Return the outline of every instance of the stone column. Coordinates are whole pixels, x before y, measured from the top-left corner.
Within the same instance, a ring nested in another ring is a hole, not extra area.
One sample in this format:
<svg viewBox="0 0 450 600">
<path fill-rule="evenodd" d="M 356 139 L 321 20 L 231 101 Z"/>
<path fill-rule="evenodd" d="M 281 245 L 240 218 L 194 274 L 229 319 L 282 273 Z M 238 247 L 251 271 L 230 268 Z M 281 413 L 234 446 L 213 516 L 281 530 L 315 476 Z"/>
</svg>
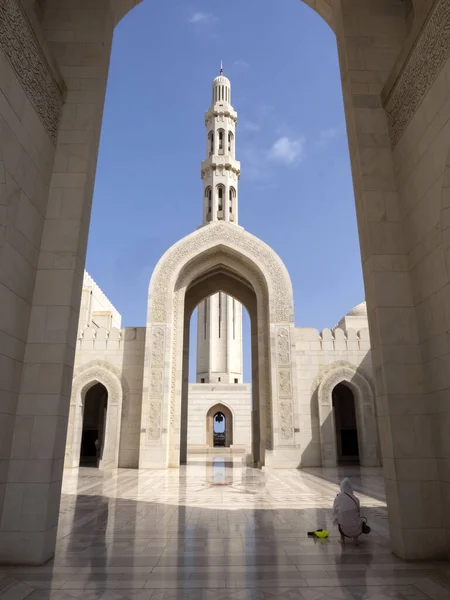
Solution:
<svg viewBox="0 0 450 600">
<path fill-rule="evenodd" d="M 86 4 L 76 0 L 47 0 L 43 27 L 48 46 L 68 89 L 60 122 L 56 152 L 36 275 L 16 420 L 13 430 L 12 448 L 2 514 L 0 537 L 0 562 L 39 564 L 50 559 L 54 552 L 58 516 L 77 325 L 93 188 L 113 29 L 118 15 L 111 12 L 108 0 L 93 0 Z"/>
<path fill-rule="evenodd" d="M 387 494 L 392 548 L 395 553 L 405 559 L 440 558 L 446 556 L 445 532 L 441 529 L 442 509 L 438 480 L 432 474 L 437 472 L 429 412 L 423 392 L 423 374 L 409 269 L 406 241 L 406 225 L 402 215 L 394 169 L 391 141 L 385 111 L 382 104 L 381 92 L 400 52 L 406 33 L 404 7 L 400 1 L 383 2 L 381 9 L 379 0 L 341 0 L 341 14 L 336 14 L 336 28 L 356 201 L 356 205 L 371 337 L 374 372 L 376 377 L 377 407 Z M 430 520 L 430 506 L 434 516 Z"/>
</svg>

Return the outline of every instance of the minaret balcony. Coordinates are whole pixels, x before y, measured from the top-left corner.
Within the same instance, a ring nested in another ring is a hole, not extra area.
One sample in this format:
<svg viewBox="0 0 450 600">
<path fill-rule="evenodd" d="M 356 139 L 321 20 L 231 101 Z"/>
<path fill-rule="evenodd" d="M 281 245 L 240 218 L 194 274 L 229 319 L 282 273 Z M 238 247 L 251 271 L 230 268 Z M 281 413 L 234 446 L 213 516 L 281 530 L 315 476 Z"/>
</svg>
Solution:
<svg viewBox="0 0 450 600">
<path fill-rule="evenodd" d="M 202 173 L 206 172 L 212 169 L 215 169 L 220 167 L 231 170 L 238 174 L 240 174 L 241 167 L 240 162 L 234 159 L 227 155 L 218 155 L 214 154 L 216 155 L 212 155 L 202 162 L 202 168 L 201 166 Z"/>
<path fill-rule="evenodd" d="M 238 114 L 229 104 L 225 103 L 217 103 L 205 113 L 205 125 L 209 125 L 208 124 L 212 118 L 221 117 L 228 117 L 232 119 L 236 124 L 238 120 Z"/>
</svg>

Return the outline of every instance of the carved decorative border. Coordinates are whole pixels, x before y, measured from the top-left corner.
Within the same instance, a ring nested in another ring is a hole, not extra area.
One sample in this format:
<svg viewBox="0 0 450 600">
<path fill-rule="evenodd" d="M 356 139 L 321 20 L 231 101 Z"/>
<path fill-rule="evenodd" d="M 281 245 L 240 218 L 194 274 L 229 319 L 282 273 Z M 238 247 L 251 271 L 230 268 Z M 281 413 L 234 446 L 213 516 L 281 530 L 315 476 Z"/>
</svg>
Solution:
<svg viewBox="0 0 450 600">
<path fill-rule="evenodd" d="M 163 379 L 164 373 L 165 337 L 165 332 L 163 328 L 159 327 L 152 327 L 152 339 L 150 369 L 149 394 L 149 409 L 147 431 L 149 440 L 154 441 L 160 440 L 161 436 L 161 422 L 164 385 Z"/>
<path fill-rule="evenodd" d="M 52 141 L 56 144 L 58 128 L 63 102 L 62 94 L 53 76 L 49 65 L 41 50 L 26 16 L 18 0 L 0 0 L 0 48 L 8 58 L 30 101 L 48 133 Z"/>
<path fill-rule="evenodd" d="M 190 259 L 209 249 L 211 244 L 228 248 L 235 252 L 250 253 L 255 265 L 260 265 L 267 275 L 267 283 L 270 288 L 270 321 L 275 322 L 293 322 L 293 311 L 292 288 L 289 276 L 279 256 L 266 244 L 254 236 L 230 223 L 222 221 L 207 225 L 187 236 L 171 247 L 160 260 L 152 276 L 150 287 L 150 293 L 152 304 L 152 313 L 150 318 L 153 323 L 167 323 L 168 308 L 172 299 L 168 291 L 168 282 L 176 271 L 184 267 Z"/>
<path fill-rule="evenodd" d="M 278 383 L 279 413 L 280 438 L 285 441 L 294 439 L 293 405 L 292 400 L 293 393 L 292 384 L 291 357 L 291 350 L 289 330 L 285 327 L 278 329 L 277 336 L 277 363 L 278 367 L 277 371 Z"/>
<path fill-rule="evenodd" d="M 394 147 L 398 143 L 415 113 L 450 55 L 450 0 L 437 0 L 407 59 L 385 103 L 385 109 L 387 114 L 391 140 Z"/>
</svg>

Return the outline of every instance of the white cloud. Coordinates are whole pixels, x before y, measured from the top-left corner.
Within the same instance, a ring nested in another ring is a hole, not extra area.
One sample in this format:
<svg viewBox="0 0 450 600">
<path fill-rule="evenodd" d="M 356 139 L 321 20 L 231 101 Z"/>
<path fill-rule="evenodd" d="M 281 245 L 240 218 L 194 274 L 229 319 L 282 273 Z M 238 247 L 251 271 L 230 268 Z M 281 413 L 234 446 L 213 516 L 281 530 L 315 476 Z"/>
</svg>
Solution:
<svg viewBox="0 0 450 600">
<path fill-rule="evenodd" d="M 207 23 L 212 21 L 216 19 L 212 13 L 199 12 L 195 12 L 189 19 L 189 22 L 195 24 Z"/>
<path fill-rule="evenodd" d="M 238 67 L 245 69 L 249 68 L 250 66 L 250 64 L 246 61 L 242 59 L 239 59 L 234 62 L 234 64 L 237 68 Z"/>
<path fill-rule="evenodd" d="M 297 139 L 291 139 L 284 135 L 276 140 L 269 152 L 269 158 L 273 161 L 282 163 L 287 165 L 291 165 L 302 160 L 305 155 L 305 138 L 301 137 Z"/>
</svg>

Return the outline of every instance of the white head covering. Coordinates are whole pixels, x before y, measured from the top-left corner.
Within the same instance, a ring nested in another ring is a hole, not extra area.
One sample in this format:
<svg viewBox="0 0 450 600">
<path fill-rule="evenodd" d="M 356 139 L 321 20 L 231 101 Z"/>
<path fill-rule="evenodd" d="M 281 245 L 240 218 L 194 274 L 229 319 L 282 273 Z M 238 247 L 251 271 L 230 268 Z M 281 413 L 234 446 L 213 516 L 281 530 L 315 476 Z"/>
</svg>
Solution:
<svg viewBox="0 0 450 600">
<path fill-rule="evenodd" d="M 341 492 L 347 494 L 353 495 L 353 486 L 349 478 L 344 478 L 341 483 L 340 486 Z"/>
</svg>

